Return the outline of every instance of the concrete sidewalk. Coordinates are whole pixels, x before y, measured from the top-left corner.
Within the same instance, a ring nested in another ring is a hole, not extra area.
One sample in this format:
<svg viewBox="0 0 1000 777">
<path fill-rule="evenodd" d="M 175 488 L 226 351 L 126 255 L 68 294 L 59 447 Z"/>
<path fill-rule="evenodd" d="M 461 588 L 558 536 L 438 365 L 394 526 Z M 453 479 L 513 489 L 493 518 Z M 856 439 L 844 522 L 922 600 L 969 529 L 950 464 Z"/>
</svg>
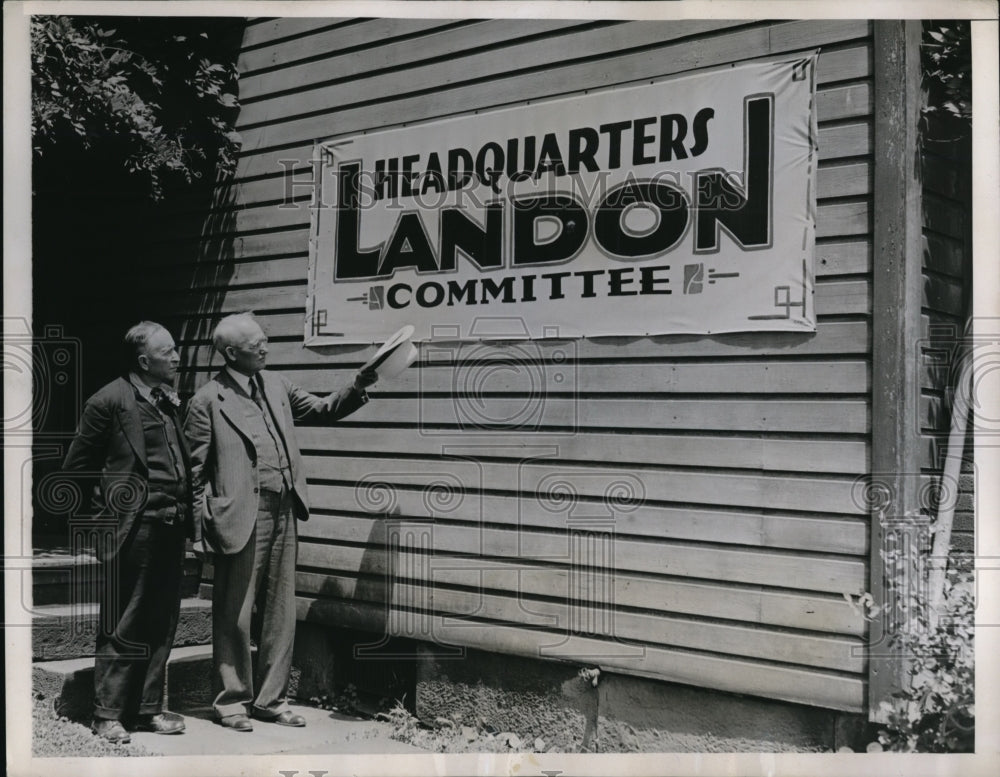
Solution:
<svg viewBox="0 0 1000 777">
<path fill-rule="evenodd" d="M 177 735 L 164 735 L 148 732 L 133 732 L 130 739 L 153 753 L 165 755 L 256 755 L 284 753 L 289 754 L 390 754 L 422 753 L 427 751 L 390 739 L 391 725 L 385 722 L 359 719 L 312 707 L 292 705 L 292 709 L 306 718 L 307 724 L 304 728 L 289 727 L 253 720 L 254 730 L 249 733 L 233 731 L 222 727 L 213 721 L 211 707 L 195 707 L 175 710 L 185 717 L 186 731 Z"/>
</svg>

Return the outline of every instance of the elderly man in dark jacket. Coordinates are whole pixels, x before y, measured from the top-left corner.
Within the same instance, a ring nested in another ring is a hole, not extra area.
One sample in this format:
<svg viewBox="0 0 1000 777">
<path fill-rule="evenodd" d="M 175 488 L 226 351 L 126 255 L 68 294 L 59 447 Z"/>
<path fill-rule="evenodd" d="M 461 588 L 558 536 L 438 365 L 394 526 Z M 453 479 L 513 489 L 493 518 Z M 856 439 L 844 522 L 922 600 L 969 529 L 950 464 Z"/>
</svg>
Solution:
<svg viewBox="0 0 1000 777">
<path fill-rule="evenodd" d="M 95 696 L 93 731 L 111 742 L 129 742 L 128 728 L 166 734 L 179 733 L 186 727 L 181 716 L 162 710 L 165 668 L 177 626 L 186 535 L 197 542 L 198 529 L 191 512 L 189 456 L 178 417 L 180 403 L 172 387 L 180 360 L 170 333 L 158 323 L 144 321 L 131 328 L 124 339 L 130 363 L 129 373 L 106 385 L 88 399 L 62 469 L 93 486 L 93 516 L 109 525 L 99 542 L 97 551 L 103 574 L 94 674 Z"/>
</svg>

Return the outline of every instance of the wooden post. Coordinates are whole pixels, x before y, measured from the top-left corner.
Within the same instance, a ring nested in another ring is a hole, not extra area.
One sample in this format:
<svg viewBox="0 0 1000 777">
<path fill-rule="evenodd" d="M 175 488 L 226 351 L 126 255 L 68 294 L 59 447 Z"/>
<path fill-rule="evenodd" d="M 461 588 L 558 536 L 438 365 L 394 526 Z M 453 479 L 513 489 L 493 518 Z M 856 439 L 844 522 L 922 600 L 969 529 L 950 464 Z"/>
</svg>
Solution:
<svg viewBox="0 0 1000 777">
<path fill-rule="evenodd" d="M 874 219 L 873 320 L 872 449 L 871 474 L 885 489 L 889 501 L 872 513 L 870 588 L 877 604 L 884 602 L 890 586 L 881 554 L 892 522 L 918 509 L 919 463 L 919 383 L 917 346 L 920 335 L 921 293 L 921 193 L 917 167 L 918 147 L 917 131 L 920 107 L 920 21 L 878 19 L 874 23 Z M 904 684 L 904 664 L 888 644 L 893 619 L 880 616 L 871 623 L 869 638 L 869 719 L 884 723 L 878 705 Z"/>
</svg>

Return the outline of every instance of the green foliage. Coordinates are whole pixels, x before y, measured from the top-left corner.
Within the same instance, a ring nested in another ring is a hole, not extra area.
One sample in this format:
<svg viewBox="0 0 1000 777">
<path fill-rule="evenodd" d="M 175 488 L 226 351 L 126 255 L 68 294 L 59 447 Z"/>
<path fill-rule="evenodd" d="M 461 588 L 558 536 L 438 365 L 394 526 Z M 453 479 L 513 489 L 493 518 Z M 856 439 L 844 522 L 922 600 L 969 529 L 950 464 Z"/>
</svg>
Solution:
<svg viewBox="0 0 1000 777">
<path fill-rule="evenodd" d="M 395 704 L 390 709 L 376 713 L 375 719 L 389 722 L 393 728 L 392 738 L 401 741 L 412 743 L 425 738 L 428 734 L 426 729 L 415 716 L 406 709 L 402 700 L 396 700 Z M 441 751 L 440 747 L 434 747 L 434 751 Z M 422 746 L 427 745 L 426 740 Z"/>
<path fill-rule="evenodd" d="M 904 687 L 878 705 L 886 724 L 868 750 L 932 753 L 973 752 L 975 733 L 974 631 L 975 609 L 973 573 L 967 559 L 952 552 L 937 612 L 933 612 L 928 585 L 934 527 L 929 517 L 916 512 L 895 520 L 886 536 L 886 546 L 880 553 L 887 585 L 880 603 L 867 591 L 857 598 L 844 594 L 849 605 L 870 622 L 880 618 L 888 637 L 888 645 L 904 666 Z"/>
<path fill-rule="evenodd" d="M 960 134 L 969 130 L 972 116 L 972 83 L 971 38 L 969 21 L 958 20 L 949 22 L 929 21 L 924 23 L 924 39 L 922 43 L 922 69 L 925 86 L 928 90 L 927 105 L 924 110 L 925 116 L 935 119 L 941 119 L 954 125 L 951 132 Z"/>
<path fill-rule="evenodd" d="M 34 16 L 31 27 L 32 91 L 32 131 L 35 156 L 64 158 L 71 167 L 73 157 L 82 153 L 110 159 L 143 181 L 152 199 L 161 199 L 165 183 L 172 178 L 190 183 L 208 173 L 230 173 L 234 168 L 241 139 L 232 127 L 238 109 L 235 62 L 219 61 L 226 33 L 217 21 L 177 17 L 161 18 Z"/>
<path fill-rule="evenodd" d="M 971 575 L 951 569 L 946 582 L 943 610 L 939 620 L 933 623 L 925 600 L 918 596 L 905 628 L 893 635 L 892 646 L 902 651 L 907 661 L 908 686 L 895 694 L 892 701 L 883 701 L 882 706 L 888 717 L 887 725 L 879 734 L 879 742 L 887 750 L 911 752 L 974 752 L 975 714 L 974 695 L 974 598 Z"/>
</svg>

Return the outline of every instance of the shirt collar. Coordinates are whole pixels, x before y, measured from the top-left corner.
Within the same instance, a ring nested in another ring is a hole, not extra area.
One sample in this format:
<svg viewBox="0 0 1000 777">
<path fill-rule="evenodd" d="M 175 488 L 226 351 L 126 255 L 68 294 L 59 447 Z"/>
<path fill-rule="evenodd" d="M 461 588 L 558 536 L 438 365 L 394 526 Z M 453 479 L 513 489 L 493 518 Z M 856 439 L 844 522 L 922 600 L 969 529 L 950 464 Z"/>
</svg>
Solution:
<svg viewBox="0 0 1000 777">
<path fill-rule="evenodd" d="M 250 395 L 250 377 L 226 365 L 225 369 L 229 375 L 248 396 Z"/>
<path fill-rule="evenodd" d="M 156 405 L 151 396 L 151 394 L 153 387 L 148 386 L 135 372 L 129 372 L 129 381 L 135 388 L 143 399 L 150 403 Z"/>
</svg>

